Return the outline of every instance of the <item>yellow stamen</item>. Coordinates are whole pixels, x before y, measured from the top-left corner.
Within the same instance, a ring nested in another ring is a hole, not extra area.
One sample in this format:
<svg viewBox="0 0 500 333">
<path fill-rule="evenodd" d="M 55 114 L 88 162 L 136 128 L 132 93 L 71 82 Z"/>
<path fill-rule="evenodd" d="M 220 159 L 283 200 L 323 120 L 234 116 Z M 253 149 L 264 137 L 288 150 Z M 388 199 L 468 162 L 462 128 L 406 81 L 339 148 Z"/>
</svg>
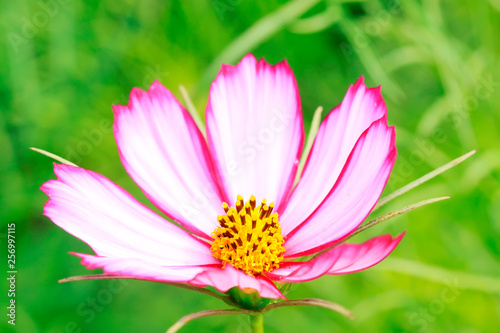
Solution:
<svg viewBox="0 0 500 333">
<path fill-rule="evenodd" d="M 228 262 L 234 267 L 254 276 L 261 274 L 265 271 L 270 271 L 279 267 L 279 263 L 283 260 L 283 254 L 286 250 L 283 246 L 284 241 L 282 236 L 277 213 L 272 213 L 274 206 L 273 202 L 268 205 L 264 199 L 260 205 L 256 207 L 256 198 L 252 195 L 247 203 L 244 202 L 243 197 L 237 195 L 237 200 L 234 209 L 224 202 L 222 206 L 227 215 L 218 216 L 218 222 L 220 226 L 211 234 L 214 238 L 211 248 L 214 257 L 221 260 L 224 267 Z"/>
</svg>

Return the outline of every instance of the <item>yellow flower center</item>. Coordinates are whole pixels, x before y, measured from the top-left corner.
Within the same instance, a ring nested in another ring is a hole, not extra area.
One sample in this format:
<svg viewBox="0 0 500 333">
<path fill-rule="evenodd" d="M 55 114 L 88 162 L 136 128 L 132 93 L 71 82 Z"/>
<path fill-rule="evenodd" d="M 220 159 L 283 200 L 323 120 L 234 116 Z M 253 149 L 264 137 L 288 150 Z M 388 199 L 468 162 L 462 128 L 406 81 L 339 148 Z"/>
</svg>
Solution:
<svg viewBox="0 0 500 333">
<path fill-rule="evenodd" d="M 256 198 L 252 195 L 249 202 L 245 203 L 242 197 L 238 196 L 235 204 L 236 208 L 230 207 L 225 201 L 222 206 L 226 214 L 218 216 L 219 225 L 212 234 L 214 238 L 211 248 L 214 257 L 221 260 L 224 267 L 228 262 L 234 267 L 254 276 L 278 268 L 280 263 L 283 259 L 283 254 L 286 250 L 283 246 L 284 241 L 282 236 L 277 213 L 272 213 L 274 206 L 273 202 L 268 205 L 264 199 L 260 205 L 256 207 Z"/>
</svg>

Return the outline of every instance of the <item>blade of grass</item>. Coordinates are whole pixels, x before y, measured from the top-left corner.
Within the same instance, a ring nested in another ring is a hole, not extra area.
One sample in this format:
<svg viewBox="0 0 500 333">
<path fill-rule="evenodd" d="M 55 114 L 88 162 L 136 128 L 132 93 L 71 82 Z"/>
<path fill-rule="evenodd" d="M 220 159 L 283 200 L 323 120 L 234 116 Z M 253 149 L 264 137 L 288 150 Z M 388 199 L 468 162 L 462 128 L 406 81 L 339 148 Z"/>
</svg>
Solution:
<svg viewBox="0 0 500 333">
<path fill-rule="evenodd" d="M 41 154 L 51 158 L 64 164 L 72 165 L 73 166 L 77 166 L 77 165 L 59 156 L 41 149 L 30 147 L 30 149 Z"/>
<path fill-rule="evenodd" d="M 367 320 L 371 318 L 375 318 L 378 316 L 382 316 L 385 311 L 392 310 L 399 308 L 402 308 L 407 305 L 408 297 L 406 293 L 401 290 L 393 289 L 388 289 L 390 290 L 375 295 L 371 297 L 365 298 L 358 303 L 352 310 L 353 313 L 356 313 L 356 322 L 360 323 Z"/>
<path fill-rule="evenodd" d="M 299 34 L 310 34 L 322 31 L 328 28 L 335 23 L 339 22 L 342 18 L 342 12 L 338 4 L 330 4 L 326 10 L 322 12 L 311 17 L 295 20 L 288 28 L 288 30 L 294 33 Z"/>
<path fill-rule="evenodd" d="M 304 257 L 301 261 L 308 261 L 320 255 L 345 242 L 356 235 L 384 221 L 396 216 L 400 215 L 417 208 L 433 203 L 451 198 L 449 197 L 438 197 L 440 198 L 435 198 L 424 200 L 414 204 L 405 207 L 390 213 L 383 216 L 370 221 L 360 226 L 353 232 L 345 238 L 337 243 L 323 250 L 316 254 Z"/>
<path fill-rule="evenodd" d="M 477 151 L 474 150 L 442 166 L 423 176 L 403 187 L 386 196 L 379 200 L 373 210 L 374 211 L 379 208 L 398 197 L 405 193 L 422 184 L 444 172 L 450 169 L 464 161 L 471 156 Z"/>
<path fill-rule="evenodd" d="M 306 144 L 299 163 L 295 180 L 294 183 L 294 187 L 299 181 L 308 156 L 319 128 L 321 122 L 321 118 L 323 107 L 319 106 L 315 111 L 313 117 L 311 125 L 306 142 Z"/>
<path fill-rule="evenodd" d="M 221 310 L 208 310 L 190 314 L 185 316 L 180 319 L 172 326 L 165 333 L 173 333 L 177 332 L 185 325 L 190 321 L 200 318 L 211 316 L 226 315 L 250 314 L 253 314 L 253 312 L 245 310 L 231 309 L 225 309 Z"/>
<path fill-rule="evenodd" d="M 367 223 L 360 226 L 351 234 L 344 240 L 346 240 L 384 221 L 412 210 L 429 204 L 449 199 L 451 197 L 445 196 L 447 197 L 441 197 L 424 200 L 414 204 L 405 207 L 380 217 L 372 220 Z"/>
<path fill-rule="evenodd" d="M 325 300 L 313 298 L 305 298 L 307 299 L 290 300 L 281 302 L 273 303 L 265 307 L 261 312 L 267 312 L 271 310 L 283 307 L 294 306 L 313 306 L 325 308 L 339 313 L 347 317 L 347 318 L 354 319 L 354 315 L 348 310 L 344 307 L 336 303 L 330 302 Z"/>
<path fill-rule="evenodd" d="M 339 26 L 346 38 L 352 46 L 355 53 L 362 64 L 371 77 L 389 92 L 388 97 L 399 103 L 402 100 L 406 99 L 406 95 L 396 82 L 390 78 L 386 70 L 382 66 L 379 60 L 380 56 L 376 55 L 371 43 L 368 42 L 368 37 L 364 35 L 365 40 L 361 45 L 359 42 L 359 37 L 357 34 L 360 30 L 354 22 L 348 19 L 343 19 L 339 24 Z M 346 18 L 349 15 L 344 13 Z"/>
<path fill-rule="evenodd" d="M 117 279 L 133 280 L 146 281 L 151 281 L 149 280 L 140 278 L 132 276 L 120 276 L 104 274 L 94 274 L 92 275 L 74 276 L 62 279 L 57 282 L 64 283 L 78 281 L 104 280 Z M 224 301 L 230 300 L 227 296 L 216 293 L 210 290 L 190 285 L 186 283 L 161 282 L 163 284 L 190 290 L 218 298 Z"/>
<path fill-rule="evenodd" d="M 202 85 L 212 80 L 215 75 L 219 70 L 222 63 L 233 63 L 264 41 L 268 39 L 273 35 L 317 4 L 321 0 L 297 0 L 288 2 L 277 10 L 260 19 L 228 45 L 210 65 L 201 80 Z"/>
<path fill-rule="evenodd" d="M 182 95 L 186 105 L 185 104 L 186 108 L 191 115 L 195 123 L 205 138 L 206 141 L 206 133 L 204 124 L 202 120 L 187 91 L 183 85 L 179 85 L 179 89 Z"/>
<path fill-rule="evenodd" d="M 477 275 L 464 272 L 449 270 L 444 268 L 433 266 L 410 260 L 395 258 L 390 257 L 384 260 L 383 265 L 379 265 L 374 269 L 396 272 L 421 278 L 443 284 L 455 284 L 456 289 L 465 289 L 467 288 L 494 294 L 500 295 L 500 280 L 498 277 Z"/>
</svg>

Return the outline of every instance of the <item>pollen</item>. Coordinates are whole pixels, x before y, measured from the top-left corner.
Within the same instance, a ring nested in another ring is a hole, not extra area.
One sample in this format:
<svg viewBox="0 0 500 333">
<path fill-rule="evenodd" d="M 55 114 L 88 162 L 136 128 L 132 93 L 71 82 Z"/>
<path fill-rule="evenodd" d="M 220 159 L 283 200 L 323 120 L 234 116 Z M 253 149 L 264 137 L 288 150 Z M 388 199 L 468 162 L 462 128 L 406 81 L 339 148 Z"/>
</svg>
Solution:
<svg viewBox="0 0 500 333">
<path fill-rule="evenodd" d="M 252 195 L 246 204 L 242 196 L 238 196 L 234 209 L 224 202 L 222 206 L 226 214 L 218 216 L 219 225 L 212 234 L 214 238 L 211 248 L 214 257 L 222 261 L 223 267 L 228 263 L 252 276 L 260 275 L 265 271 L 271 271 L 279 267 L 279 263 L 283 260 L 283 254 L 286 250 L 283 246 L 284 241 L 282 236 L 277 213 L 273 213 L 274 206 L 273 202 L 268 205 L 265 199 L 259 206 L 256 206 L 256 198 Z"/>
</svg>

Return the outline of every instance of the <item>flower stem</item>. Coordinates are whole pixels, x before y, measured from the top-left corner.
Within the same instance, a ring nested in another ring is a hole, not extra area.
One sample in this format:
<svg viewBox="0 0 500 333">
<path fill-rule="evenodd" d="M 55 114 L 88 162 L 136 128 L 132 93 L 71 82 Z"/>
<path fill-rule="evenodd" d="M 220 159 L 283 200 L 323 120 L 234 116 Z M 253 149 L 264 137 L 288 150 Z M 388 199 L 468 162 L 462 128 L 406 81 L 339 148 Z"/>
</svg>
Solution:
<svg viewBox="0 0 500 333">
<path fill-rule="evenodd" d="M 253 333 L 262 333 L 264 332 L 263 319 L 263 314 L 256 314 L 254 315 L 250 315 L 250 319 L 251 331 Z"/>
</svg>

